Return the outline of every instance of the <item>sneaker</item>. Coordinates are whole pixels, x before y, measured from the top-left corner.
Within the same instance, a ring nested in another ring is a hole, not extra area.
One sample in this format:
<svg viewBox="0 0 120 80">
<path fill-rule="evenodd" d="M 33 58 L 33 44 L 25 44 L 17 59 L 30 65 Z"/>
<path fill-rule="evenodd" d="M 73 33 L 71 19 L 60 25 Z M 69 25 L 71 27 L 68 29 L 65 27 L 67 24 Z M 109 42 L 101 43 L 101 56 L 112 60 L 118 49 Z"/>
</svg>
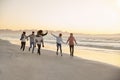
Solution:
<svg viewBox="0 0 120 80">
<path fill-rule="evenodd" d="M 62 54 L 61 52 L 61 56 L 64 56 Z"/>
<path fill-rule="evenodd" d="M 30 47 L 29 50 L 30 52 Z"/>
<path fill-rule="evenodd" d="M 56 55 L 58 55 L 58 52 L 56 52 Z"/>
<path fill-rule="evenodd" d="M 39 53 L 38 51 L 37 54 L 41 55 L 40 51 Z"/>
</svg>

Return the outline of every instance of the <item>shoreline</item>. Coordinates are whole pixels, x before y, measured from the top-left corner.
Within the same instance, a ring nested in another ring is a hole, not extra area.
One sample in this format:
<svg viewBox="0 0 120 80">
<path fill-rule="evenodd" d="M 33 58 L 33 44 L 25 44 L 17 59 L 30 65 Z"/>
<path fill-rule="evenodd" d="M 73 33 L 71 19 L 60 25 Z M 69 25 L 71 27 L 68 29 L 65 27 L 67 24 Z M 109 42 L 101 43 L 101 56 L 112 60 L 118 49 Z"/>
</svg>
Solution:
<svg viewBox="0 0 120 80">
<path fill-rule="evenodd" d="M 25 52 L 19 50 L 19 46 L 17 45 L 12 44 L 8 41 L 2 40 L 0 39 L 0 76 L 0 80 L 38 80 L 74 80 L 72 79 L 79 80 L 120 80 L 119 74 L 120 72 L 120 68 L 107 64 L 95 61 L 87 60 L 82 58 L 76 57 L 76 56 L 72 58 L 67 54 L 62 55 L 64 56 L 56 56 L 55 52 L 54 51 L 46 50 L 42 49 L 42 52 L 40 56 L 35 53 L 33 54 L 27 50 L 23 51 Z M 12 71 L 12 75 L 11 73 Z"/>
<path fill-rule="evenodd" d="M 96 51 L 92 50 L 82 49 L 82 48 L 81 46 L 79 50 L 77 46 L 75 46 L 75 50 L 74 55 L 79 58 L 87 59 L 88 60 L 95 61 L 107 64 L 115 66 L 120 67 L 120 61 L 119 63 L 120 59 L 120 54 L 117 52 L 110 52 L 110 53 L 102 51 Z M 45 43 L 45 47 L 41 49 L 43 49 L 53 51 L 57 50 L 56 49 L 56 45 L 54 43 L 54 47 L 53 44 L 51 47 L 51 44 Z M 64 54 L 68 54 L 69 57 L 69 47 L 66 45 L 64 47 L 63 45 L 63 50 Z M 20 46 L 19 45 L 21 44 L 16 44 L 12 42 L 9 42 L 12 44 Z M 28 45 L 29 45 L 29 41 L 28 40 L 27 45 Z M 26 46 L 26 47 L 27 48 L 29 46 Z M 66 48 L 67 46 L 68 48 Z"/>
</svg>

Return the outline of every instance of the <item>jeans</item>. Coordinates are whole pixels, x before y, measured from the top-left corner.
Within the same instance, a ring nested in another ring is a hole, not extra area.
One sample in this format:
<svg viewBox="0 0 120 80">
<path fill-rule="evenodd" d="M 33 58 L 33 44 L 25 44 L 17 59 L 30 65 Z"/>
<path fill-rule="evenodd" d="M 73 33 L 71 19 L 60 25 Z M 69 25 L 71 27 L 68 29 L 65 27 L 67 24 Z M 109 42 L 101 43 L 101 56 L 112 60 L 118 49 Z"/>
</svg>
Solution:
<svg viewBox="0 0 120 80">
<path fill-rule="evenodd" d="M 60 52 L 62 57 L 62 45 L 59 43 L 57 43 L 57 55 L 58 53 L 59 48 L 60 48 Z"/>
<path fill-rule="evenodd" d="M 31 48 L 32 48 L 32 54 L 34 52 L 34 45 L 36 44 L 34 42 L 30 42 L 29 52 Z M 33 47 L 33 48 L 32 47 Z"/>
<path fill-rule="evenodd" d="M 41 48 L 41 44 L 37 44 L 38 48 L 38 52 L 36 52 L 40 55 L 41 54 L 40 50 Z"/>
<path fill-rule="evenodd" d="M 69 45 L 70 51 L 70 56 L 75 56 L 73 55 L 74 53 L 74 45 Z"/>
<path fill-rule="evenodd" d="M 21 42 L 21 48 L 19 49 L 23 49 L 24 52 L 25 48 L 26 42 Z"/>
</svg>

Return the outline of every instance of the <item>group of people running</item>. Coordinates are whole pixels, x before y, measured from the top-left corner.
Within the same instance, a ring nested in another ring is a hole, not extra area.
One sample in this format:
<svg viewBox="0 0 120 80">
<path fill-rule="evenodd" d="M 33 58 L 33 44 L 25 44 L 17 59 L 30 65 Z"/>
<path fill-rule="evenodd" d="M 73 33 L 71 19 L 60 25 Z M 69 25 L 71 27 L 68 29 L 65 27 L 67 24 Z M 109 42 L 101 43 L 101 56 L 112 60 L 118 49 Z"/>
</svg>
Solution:
<svg viewBox="0 0 120 80">
<path fill-rule="evenodd" d="M 29 50 L 30 51 L 32 47 L 32 53 L 34 53 L 34 49 L 36 46 L 36 44 L 38 48 L 37 52 L 40 56 L 41 55 L 41 51 L 39 50 L 41 50 L 41 46 L 44 47 L 44 43 L 43 36 L 47 35 L 48 33 L 48 31 L 45 32 L 47 33 L 43 33 L 43 30 L 38 30 L 36 36 L 35 33 L 36 32 L 32 31 L 32 34 L 31 34 L 27 36 L 26 37 L 26 32 L 23 32 L 20 38 L 21 42 L 21 45 L 20 50 L 21 48 L 24 52 L 26 44 L 26 39 L 27 41 L 29 37 L 30 41 L 30 45 Z M 64 43 L 65 43 L 65 42 L 63 42 L 62 35 L 61 33 L 57 36 L 52 33 L 50 34 L 56 38 L 56 47 L 57 45 L 56 55 L 58 55 L 58 51 L 60 48 L 60 54 L 62 57 L 62 43 Z M 68 42 L 69 44 L 70 52 L 70 56 L 75 56 L 73 55 L 74 53 L 74 44 L 78 44 L 77 43 L 73 35 L 73 33 L 70 33 L 70 37 L 69 35 L 67 42 L 66 40 L 66 45 Z"/>
</svg>

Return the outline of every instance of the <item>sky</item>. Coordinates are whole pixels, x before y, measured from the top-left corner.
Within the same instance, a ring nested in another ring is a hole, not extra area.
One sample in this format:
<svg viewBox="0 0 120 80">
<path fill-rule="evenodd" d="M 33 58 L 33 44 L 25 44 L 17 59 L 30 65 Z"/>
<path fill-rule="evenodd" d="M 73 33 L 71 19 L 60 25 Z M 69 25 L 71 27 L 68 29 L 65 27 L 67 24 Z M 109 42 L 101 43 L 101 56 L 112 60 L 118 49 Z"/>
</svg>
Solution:
<svg viewBox="0 0 120 80">
<path fill-rule="evenodd" d="M 91 34 L 113 34 L 120 33 L 120 0 L 0 0 L 0 29 L 9 29 L 16 30 L 23 29 L 21 30 L 28 29 L 35 29 L 52 30 L 56 31 L 57 30 L 62 31 L 73 32 Z"/>
</svg>

